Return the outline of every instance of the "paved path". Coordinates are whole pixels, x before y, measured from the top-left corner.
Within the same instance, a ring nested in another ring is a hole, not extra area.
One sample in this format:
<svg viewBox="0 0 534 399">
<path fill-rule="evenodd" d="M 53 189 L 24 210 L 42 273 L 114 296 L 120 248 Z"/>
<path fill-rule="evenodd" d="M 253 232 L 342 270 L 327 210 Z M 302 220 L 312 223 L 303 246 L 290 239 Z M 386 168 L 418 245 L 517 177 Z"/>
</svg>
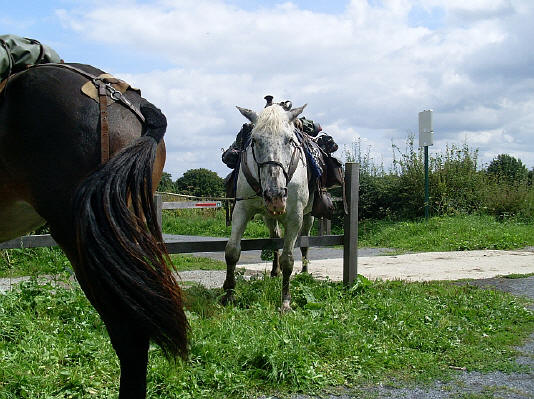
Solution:
<svg viewBox="0 0 534 399">
<path fill-rule="evenodd" d="M 358 273 L 370 279 L 397 279 L 409 281 L 447 280 L 470 279 L 483 279 L 513 274 L 527 274 L 534 273 L 534 249 L 530 248 L 526 250 L 506 251 L 492 250 L 420 253 L 391 256 L 358 256 Z M 321 255 L 321 248 L 310 249 L 311 260 L 308 271 L 317 278 L 328 278 L 334 281 L 341 281 L 343 276 L 343 260 L 338 252 L 337 257 L 330 259 L 323 259 Z M 221 287 L 225 276 L 225 271 L 191 271 L 179 273 L 182 280 L 199 282 L 210 288 Z M 258 262 L 259 254 L 255 254 L 254 263 L 239 262 L 238 267 L 245 270 L 245 276 L 271 271 L 271 261 Z M 300 272 L 302 265 L 300 260 L 295 260 L 294 273 Z M 210 257 L 209 253 L 202 255 Z M 360 250 L 360 254 L 365 252 Z"/>
<path fill-rule="evenodd" d="M 534 273 L 534 252 L 528 251 L 510 251 L 485 250 L 479 251 L 434 252 L 388 256 L 358 256 L 358 273 L 370 279 L 398 279 L 410 281 L 445 280 L 453 280 L 470 278 L 479 279 L 511 274 L 523 274 Z M 310 273 L 319 278 L 329 278 L 335 281 L 343 280 L 343 258 L 335 259 L 325 259 L 312 261 L 309 266 Z M 264 263 L 245 264 L 240 266 L 247 270 L 262 271 L 270 268 L 270 264 Z M 301 270 L 301 261 L 295 261 L 294 273 Z"/>
</svg>

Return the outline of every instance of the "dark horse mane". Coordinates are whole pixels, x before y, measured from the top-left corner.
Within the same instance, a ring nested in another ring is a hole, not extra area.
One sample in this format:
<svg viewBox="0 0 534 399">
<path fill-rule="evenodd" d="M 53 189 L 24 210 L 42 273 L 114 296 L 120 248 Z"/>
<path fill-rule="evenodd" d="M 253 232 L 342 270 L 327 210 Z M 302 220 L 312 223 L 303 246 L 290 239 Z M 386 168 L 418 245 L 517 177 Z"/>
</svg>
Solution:
<svg viewBox="0 0 534 399">
<path fill-rule="evenodd" d="M 187 323 L 183 308 L 180 288 L 172 272 L 173 267 L 164 245 L 161 232 L 157 222 L 155 207 L 152 194 L 152 167 L 156 154 L 157 145 L 165 133 L 166 125 L 165 116 L 151 104 L 147 102 L 140 109 L 146 119 L 144 135 L 122 150 L 85 180 L 76 191 L 73 202 L 73 211 L 80 271 L 84 275 L 91 274 L 91 284 L 85 287 L 93 305 L 100 311 L 105 323 L 109 312 L 118 313 L 131 319 L 154 341 L 160 346 L 168 357 L 185 356 L 187 352 Z M 111 304 L 115 309 L 109 310 Z"/>
</svg>

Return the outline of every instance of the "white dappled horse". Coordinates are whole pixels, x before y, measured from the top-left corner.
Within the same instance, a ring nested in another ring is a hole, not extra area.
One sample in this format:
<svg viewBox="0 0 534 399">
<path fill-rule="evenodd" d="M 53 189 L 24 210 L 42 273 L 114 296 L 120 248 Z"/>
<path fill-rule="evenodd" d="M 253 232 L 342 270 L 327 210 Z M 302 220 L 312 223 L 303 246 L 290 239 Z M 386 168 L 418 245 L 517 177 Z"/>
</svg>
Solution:
<svg viewBox="0 0 534 399">
<path fill-rule="evenodd" d="M 265 108 L 259 115 L 252 111 L 238 107 L 239 111 L 254 124 L 249 145 L 242 154 L 237 181 L 236 202 L 232 217 L 232 232 L 225 251 L 227 267 L 226 279 L 223 286 L 226 292 L 223 302 L 233 301 L 233 291 L 235 287 L 235 267 L 241 252 L 240 242 L 247 223 L 257 214 L 262 214 L 265 222 L 270 231 L 271 239 L 280 237 L 279 222 L 284 228 L 284 243 L 281 256 L 276 250 L 271 275 L 276 277 L 281 271 L 283 276 L 281 311 L 290 310 L 290 295 L 289 282 L 294 263 L 293 250 L 298 234 L 308 235 L 313 223 L 313 218 L 310 214 L 313 202 L 313 193 L 309 192 L 308 179 L 308 170 L 305 153 L 295 133 L 293 121 L 303 110 L 305 106 L 287 111 L 277 104 Z M 301 248 L 303 257 L 303 272 L 307 272 L 307 248 Z"/>
</svg>

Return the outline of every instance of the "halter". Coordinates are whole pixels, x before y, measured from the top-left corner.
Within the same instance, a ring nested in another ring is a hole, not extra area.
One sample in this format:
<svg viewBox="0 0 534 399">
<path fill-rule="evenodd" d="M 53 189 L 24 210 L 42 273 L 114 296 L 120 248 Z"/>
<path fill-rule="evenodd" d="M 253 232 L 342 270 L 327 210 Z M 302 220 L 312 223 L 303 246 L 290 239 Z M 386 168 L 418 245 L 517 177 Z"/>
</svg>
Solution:
<svg viewBox="0 0 534 399">
<path fill-rule="evenodd" d="M 274 160 L 268 160 L 260 163 L 257 159 L 254 149 L 255 142 L 252 138 L 250 145 L 252 152 L 253 158 L 257 166 L 259 181 L 253 176 L 248 165 L 246 153 L 246 150 L 241 152 L 241 163 L 243 172 L 248 183 L 255 192 L 255 196 L 244 198 L 236 198 L 236 201 L 254 198 L 256 195 L 263 198 L 263 194 L 261 186 L 261 168 L 267 165 L 273 165 L 279 167 L 282 171 L 286 180 L 286 187 L 291 180 L 298 165 L 299 156 L 296 154 L 301 153 L 302 148 L 300 144 L 299 144 L 292 139 L 291 144 L 294 148 L 287 170 L 281 162 Z"/>
</svg>

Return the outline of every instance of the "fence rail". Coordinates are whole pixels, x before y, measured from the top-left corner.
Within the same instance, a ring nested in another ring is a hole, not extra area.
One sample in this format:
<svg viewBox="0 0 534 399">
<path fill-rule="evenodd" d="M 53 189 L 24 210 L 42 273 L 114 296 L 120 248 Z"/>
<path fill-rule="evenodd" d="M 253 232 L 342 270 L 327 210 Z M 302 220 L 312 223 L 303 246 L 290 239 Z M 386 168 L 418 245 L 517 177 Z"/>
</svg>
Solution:
<svg viewBox="0 0 534 399">
<path fill-rule="evenodd" d="M 344 245 L 344 250 L 343 264 L 344 272 L 343 282 L 352 283 L 357 275 L 358 217 L 359 165 L 355 163 L 345 163 L 345 191 L 348 208 L 344 221 L 344 235 L 299 236 L 294 247 L 320 247 L 336 245 Z M 219 252 L 224 250 L 228 239 L 186 241 L 179 241 L 171 235 L 166 235 L 164 242 L 169 253 Z M 49 247 L 58 246 L 50 234 L 18 237 L 12 240 L 0 243 L 0 249 L 34 248 L 39 247 Z M 279 249 L 283 248 L 283 239 L 268 238 L 270 239 L 242 239 L 240 248 L 245 251 L 250 250 Z M 156 206 L 159 225 L 161 226 L 162 209 L 177 209 L 174 204 L 179 204 L 179 202 L 162 202 L 161 196 L 156 196 Z M 328 231 L 326 226 L 318 230 Z M 328 223 L 324 225 L 329 227 Z"/>
</svg>

